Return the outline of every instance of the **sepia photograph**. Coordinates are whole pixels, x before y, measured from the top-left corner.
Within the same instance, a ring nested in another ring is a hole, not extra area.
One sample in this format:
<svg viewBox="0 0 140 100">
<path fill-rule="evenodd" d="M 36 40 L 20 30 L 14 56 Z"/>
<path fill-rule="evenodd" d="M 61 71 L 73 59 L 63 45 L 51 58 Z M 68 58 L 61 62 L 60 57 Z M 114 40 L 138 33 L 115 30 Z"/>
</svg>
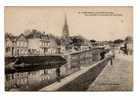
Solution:
<svg viewBox="0 0 140 100">
<path fill-rule="evenodd" d="M 41 92 L 70 91 L 88 91 L 92 92 L 101 91 L 133 91 L 133 6 L 4 6 L 4 14 L 5 38 L 4 36 L 5 55 L 4 60 L 5 58 L 5 91 L 37 91 Z"/>
</svg>

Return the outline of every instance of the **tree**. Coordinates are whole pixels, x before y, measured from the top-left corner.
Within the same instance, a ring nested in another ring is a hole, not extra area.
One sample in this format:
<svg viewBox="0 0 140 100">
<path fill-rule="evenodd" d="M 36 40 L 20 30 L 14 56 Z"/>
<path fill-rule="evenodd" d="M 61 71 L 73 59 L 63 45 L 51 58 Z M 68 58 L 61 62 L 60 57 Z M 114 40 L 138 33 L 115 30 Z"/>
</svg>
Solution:
<svg viewBox="0 0 140 100">
<path fill-rule="evenodd" d="M 125 39 L 126 42 L 131 42 L 133 40 L 132 37 L 133 36 L 127 36 Z"/>
<path fill-rule="evenodd" d="M 84 43 L 85 39 L 81 36 L 80 35 L 78 36 L 74 36 L 73 35 L 71 44 L 73 44 L 75 46 L 79 47 Z"/>
<path fill-rule="evenodd" d="M 92 43 L 95 43 L 97 41 L 93 39 L 89 41 Z"/>
<path fill-rule="evenodd" d="M 115 44 L 123 43 L 125 41 L 121 39 L 117 39 L 115 40 L 114 41 Z"/>
<path fill-rule="evenodd" d="M 36 29 L 32 29 L 32 33 L 37 33 L 38 31 Z"/>
</svg>

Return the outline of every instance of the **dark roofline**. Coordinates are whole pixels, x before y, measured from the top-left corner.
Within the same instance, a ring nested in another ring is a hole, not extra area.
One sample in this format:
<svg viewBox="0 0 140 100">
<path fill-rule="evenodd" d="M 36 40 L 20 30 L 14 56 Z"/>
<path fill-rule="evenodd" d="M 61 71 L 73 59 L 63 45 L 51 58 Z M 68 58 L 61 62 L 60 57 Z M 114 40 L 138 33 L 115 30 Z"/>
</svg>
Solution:
<svg viewBox="0 0 140 100">
<path fill-rule="evenodd" d="M 25 36 L 24 37 L 26 40 L 27 42 L 27 40 L 26 36 L 22 33 L 16 38 L 16 42 L 21 36 Z"/>
<path fill-rule="evenodd" d="M 18 37 L 11 34 L 7 33 L 5 35 L 5 40 L 7 37 L 12 41 L 13 41 Z"/>
</svg>

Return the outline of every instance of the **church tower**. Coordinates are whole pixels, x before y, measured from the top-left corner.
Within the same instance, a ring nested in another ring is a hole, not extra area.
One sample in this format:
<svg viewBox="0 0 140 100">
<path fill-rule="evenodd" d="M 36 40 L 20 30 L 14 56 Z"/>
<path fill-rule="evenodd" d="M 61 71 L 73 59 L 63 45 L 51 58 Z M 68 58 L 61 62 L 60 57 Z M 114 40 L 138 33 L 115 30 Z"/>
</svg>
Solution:
<svg viewBox="0 0 140 100">
<path fill-rule="evenodd" d="M 64 51 L 66 51 L 70 49 L 70 45 L 71 41 L 69 34 L 69 29 L 66 16 L 65 14 L 64 25 L 62 31 L 63 32 L 62 35 L 61 43 L 64 47 Z"/>
<path fill-rule="evenodd" d="M 65 37 L 69 37 L 69 27 L 68 27 L 66 15 L 65 14 L 65 19 L 63 29 L 63 36 Z"/>
</svg>

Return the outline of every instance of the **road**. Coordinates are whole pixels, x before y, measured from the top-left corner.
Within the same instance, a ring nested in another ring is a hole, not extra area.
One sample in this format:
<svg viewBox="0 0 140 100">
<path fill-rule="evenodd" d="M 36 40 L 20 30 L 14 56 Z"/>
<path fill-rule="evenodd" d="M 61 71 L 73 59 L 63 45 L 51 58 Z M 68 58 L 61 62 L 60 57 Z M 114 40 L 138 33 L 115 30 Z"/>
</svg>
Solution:
<svg viewBox="0 0 140 100">
<path fill-rule="evenodd" d="M 112 66 L 109 64 L 106 66 L 96 79 L 91 85 L 89 85 L 88 91 L 131 91 L 133 88 L 133 69 L 132 56 L 128 55 L 120 54 L 116 54 L 116 56 L 113 62 L 113 65 Z"/>
</svg>

